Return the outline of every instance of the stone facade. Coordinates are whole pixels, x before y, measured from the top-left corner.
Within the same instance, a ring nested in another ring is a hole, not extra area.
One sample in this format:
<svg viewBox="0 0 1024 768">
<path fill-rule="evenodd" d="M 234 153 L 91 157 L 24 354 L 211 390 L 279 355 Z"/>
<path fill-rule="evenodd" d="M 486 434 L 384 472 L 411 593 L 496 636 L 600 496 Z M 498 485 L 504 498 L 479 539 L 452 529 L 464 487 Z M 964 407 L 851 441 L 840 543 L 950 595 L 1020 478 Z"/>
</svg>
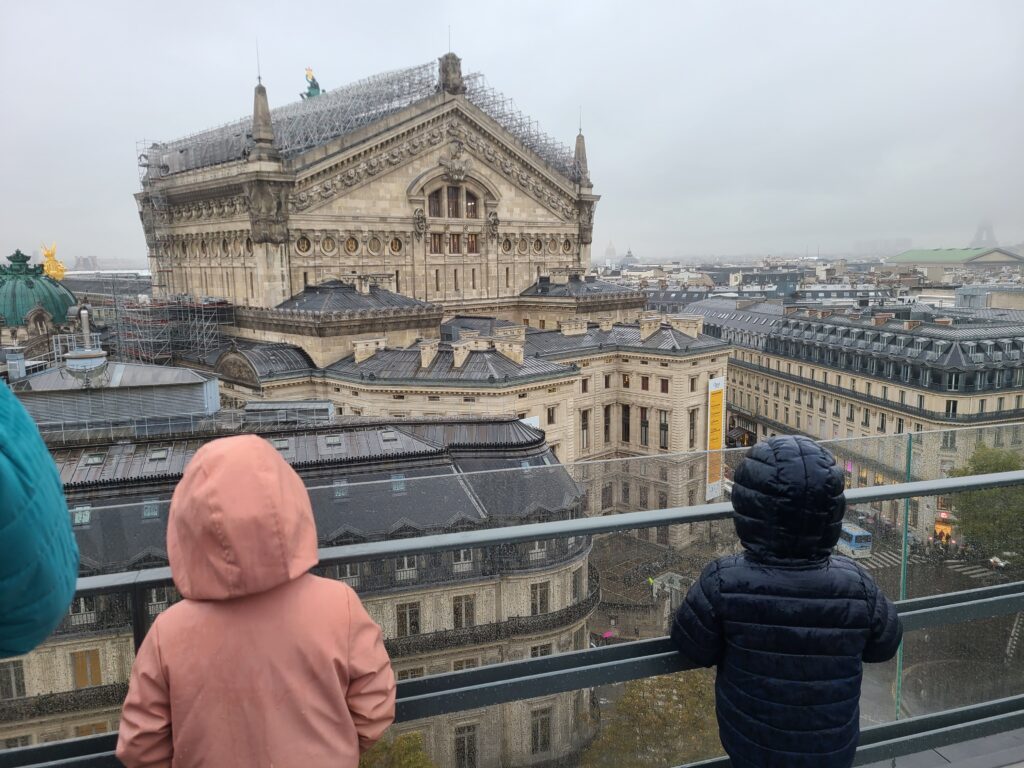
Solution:
<svg viewBox="0 0 1024 768">
<path fill-rule="evenodd" d="M 155 278 L 154 295 L 191 294 L 223 297 L 240 306 L 274 307 L 309 284 L 353 274 L 386 274 L 393 278 L 396 291 L 427 301 L 451 304 L 514 297 L 543 275 L 559 269 L 588 267 L 594 208 L 598 199 L 586 174 L 571 179 L 526 148 L 462 92 L 439 92 L 367 126 L 283 159 L 273 148 L 274 127 L 262 86 L 257 87 L 254 112 L 254 145 L 247 157 L 176 172 L 150 167 L 136 196 Z"/>
</svg>

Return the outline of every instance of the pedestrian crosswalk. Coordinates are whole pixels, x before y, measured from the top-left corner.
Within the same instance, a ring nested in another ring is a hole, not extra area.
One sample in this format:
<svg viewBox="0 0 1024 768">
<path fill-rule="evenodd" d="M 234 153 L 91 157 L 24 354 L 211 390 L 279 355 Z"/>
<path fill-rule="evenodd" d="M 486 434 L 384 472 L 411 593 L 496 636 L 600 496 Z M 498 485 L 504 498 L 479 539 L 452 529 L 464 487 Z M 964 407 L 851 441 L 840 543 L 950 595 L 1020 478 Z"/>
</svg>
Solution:
<svg viewBox="0 0 1024 768">
<path fill-rule="evenodd" d="M 893 551 L 875 551 L 868 557 L 855 561 L 862 567 L 870 571 L 897 567 L 901 566 L 901 557 L 899 552 Z M 967 578 L 974 579 L 989 578 L 993 576 L 993 571 L 981 564 L 965 562 L 960 560 L 943 560 L 945 567 Z M 929 558 L 923 555 L 911 554 L 907 563 L 911 565 L 929 562 Z"/>
<path fill-rule="evenodd" d="M 947 568 L 971 579 L 979 579 L 993 576 L 992 570 L 976 563 L 968 563 L 956 560 L 948 560 L 944 562 Z"/>
<path fill-rule="evenodd" d="M 877 570 L 885 568 L 898 567 L 901 563 L 901 557 L 900 553 L 892 551 L 885 551 L 879 552 L 877 551 L 872 553 L 869 557 L 857 560 L 858 564 L 862 567 L 868 570 Z M 913 564 L 926 562 L 926 558 L 915 554 L 909 556 L 908 563 Z"/>
</svg>

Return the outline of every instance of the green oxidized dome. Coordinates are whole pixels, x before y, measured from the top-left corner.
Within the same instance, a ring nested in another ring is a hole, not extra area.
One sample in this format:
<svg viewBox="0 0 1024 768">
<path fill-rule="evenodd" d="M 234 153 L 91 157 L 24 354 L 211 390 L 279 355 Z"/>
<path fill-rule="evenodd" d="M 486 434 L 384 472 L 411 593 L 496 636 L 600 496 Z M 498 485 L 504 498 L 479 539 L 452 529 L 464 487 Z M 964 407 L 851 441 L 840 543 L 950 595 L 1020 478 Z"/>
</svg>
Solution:
<svg viewBox="0 0 1024 768">
<path fill-rule="evenodd" d="M 24 326 L 25 316 L 38 305 L 43 307 L 50 315 L 55 325 L 64 324 L 68 309 L 77 303 L 75 296 L 60 283 L 45 275 L 41 265 L 32 266 L 28 264 L 29 258 L 18 249 L 13 255 L 9 256 L 10 266 L 0 266 L 0 314 L 5 325 L 9 327 Z"/>
</svg>

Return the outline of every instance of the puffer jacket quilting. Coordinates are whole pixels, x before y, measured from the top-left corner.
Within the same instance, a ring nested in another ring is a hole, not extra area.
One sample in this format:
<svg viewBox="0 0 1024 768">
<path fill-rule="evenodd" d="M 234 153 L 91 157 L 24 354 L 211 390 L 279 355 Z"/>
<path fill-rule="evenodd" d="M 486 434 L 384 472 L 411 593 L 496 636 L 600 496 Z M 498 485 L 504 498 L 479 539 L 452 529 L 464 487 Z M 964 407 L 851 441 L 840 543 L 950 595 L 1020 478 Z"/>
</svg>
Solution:
<svg viewBox="0 0 1024 768">
<path fill-rule="evenodd" d="M 708 564 L 680 607 L 672 625 L 672 638 L 682 654 L 700 666 L 717 665 L 716 706 L 722 742 L 737 768 L 851 766 L 859 735 L 859 700 L 863 662 L 885 661 L 895 654 L 903 633 L 894 607 L 861 568 L 848 558 L 832 555 L 844 515 L 843 476 L 829 453 L 808 438 L 786 436 L 755 445 L 734 476 L 733 500 L 736 528 L 746 551 Z"/>
</svg>

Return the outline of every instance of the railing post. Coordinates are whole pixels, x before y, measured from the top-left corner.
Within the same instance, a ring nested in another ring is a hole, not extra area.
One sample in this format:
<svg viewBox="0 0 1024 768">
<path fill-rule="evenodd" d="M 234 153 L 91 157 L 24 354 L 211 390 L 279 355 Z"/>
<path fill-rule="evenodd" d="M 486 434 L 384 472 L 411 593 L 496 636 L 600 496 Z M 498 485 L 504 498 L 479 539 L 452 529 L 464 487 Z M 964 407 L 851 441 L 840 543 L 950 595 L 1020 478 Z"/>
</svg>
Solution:
<svg viewBox="0 0 1024 768">
<path fill-rule="evenodd" d="M 899 600 L 905 600 L 907 589 L 908 561 L 909 517 L 911 505 L 911 497 L 906 497 L 903 501 L 902 549 L 899 594 Z M 895 690 L 895 718 L 900 719 L 902 700 L 903 656 L 904 645 L 902 640 L 897 655 Z M 905 482 L 912 482 L 913 442 L 914 432 L 908 432 L 905 462 Z"/>
<path fill-rule="evenodd" d="M 144 588 L 135 583 L 131 588 L 130 597 L 132 615 L 131 619 L 132 623 L 133 640 L 136 654 L 140 648 L 147 631 L 146 624 L 147 617 L 146 612 L 146 605 L 144 599 Z"/>
</svg>

